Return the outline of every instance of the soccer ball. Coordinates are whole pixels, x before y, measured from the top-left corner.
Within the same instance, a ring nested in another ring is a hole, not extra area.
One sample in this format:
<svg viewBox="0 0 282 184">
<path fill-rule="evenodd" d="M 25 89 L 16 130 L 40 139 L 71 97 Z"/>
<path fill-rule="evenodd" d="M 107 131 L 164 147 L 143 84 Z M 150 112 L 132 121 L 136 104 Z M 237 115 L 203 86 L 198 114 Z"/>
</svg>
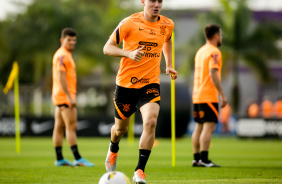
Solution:
<svg viewBox="0 0 282 184">
<path fill-rule="evenodd" d="M 113 172 L 108 172 L 103 175 L 100 179 L 98 184 L 130 184 L 130 182 L 128 178 L 124 173 L 117 171 L 111 171 Z"/>
</svg>

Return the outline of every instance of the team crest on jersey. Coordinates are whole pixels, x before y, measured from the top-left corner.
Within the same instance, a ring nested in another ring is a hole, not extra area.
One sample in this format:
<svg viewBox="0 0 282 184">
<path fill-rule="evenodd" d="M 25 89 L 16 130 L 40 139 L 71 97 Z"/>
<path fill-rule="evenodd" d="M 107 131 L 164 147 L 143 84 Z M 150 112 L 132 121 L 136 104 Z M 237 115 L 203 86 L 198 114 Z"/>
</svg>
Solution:
<svg viewBox="0 0 282 184">
<path fill-rule="evenodd" d="M 163 25 L 160 27 L 161 29 L 160 33 L 163 35 L 167 34 L 166 33 L 166 26 Z"/>
<path fill-rule="evenodd" d="M 130 104 L 123 104 L 123 111 L 128 112 L 130 109 Z"/>
</svg>

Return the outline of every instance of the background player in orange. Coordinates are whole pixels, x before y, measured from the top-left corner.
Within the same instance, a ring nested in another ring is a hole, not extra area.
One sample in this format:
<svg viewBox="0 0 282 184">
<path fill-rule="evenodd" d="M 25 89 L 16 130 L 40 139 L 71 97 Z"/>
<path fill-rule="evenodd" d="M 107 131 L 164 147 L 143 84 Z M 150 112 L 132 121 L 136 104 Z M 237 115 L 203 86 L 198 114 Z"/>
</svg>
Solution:
<svg viewBox="0 0 282 184">
<path fill-rule="evenodd" d="M 61 46 L 56 52 L 53 58 L 53 79 L 52 100 L 55 106 L 56 104 L 55 115 L 55 123 L 53 133 L 53 142 L 55 149 L 56 153 L 56 157 L 55 166 L 70 166 L 74 165 L 83 166 L 93 166 L 95 165 L 80 156 L 77 146 L 77 138 L 76 134 L 77 122 L 76 95 L 76 82 L 77 82 L 75 65 L 74 61 L 72 57 L 72 51 L 74 50 L 76 43 L 76 33 L 73 29 L 69 28 L 65 28 L 62 31 L 60 42 L 61 40 Z M 66 138 L 75 158 L 73 164 L 64 158 L 62 154 L 62 148 L 64 133 L 66 134 Z"/>
<path fill-rule="evenodd" d="M 171 36 L 174 26 L 173 21 L 159 14 L 161 10 L 163 1 L 161 0 L 140 0 L 144 7 L 144 11 L 132 15 L 124 19 L 115 30 L 107 42 L 104 47 L 104 53 L 111 56 L 122 57 L 116 80 L 116 88 L 114 96 L 114 102 L 116 110 L 115 115 L 115 125 L 112 126 L 111 133 L 111 141 L 105 163 L 106 170 L 111 171 L 115 170 L 119 147 L 119 142 L 128 129 L 130 117 L 138 108 L 142 114 L 143 124 L 143 131 L 140 139 L 139 148 L 139 160 L 134 173 L 133 181 L 137 183 L 146 183 L 145 178 L 144 170 L 153 146 L 155 135 L 155 130 L 160 107 L 160 84 L 159 80 L 161 56 L 163 51 L 166 62 L 166 74 L 170 74 L 172 79 L 177 79 L 177 72 L 173 69 L 171 64 L 172 48 Z M 123 49 L 116 47 L 123 40 Z"/>
<path fill-rule="evenodd" d="M 221 86 L 220 82 L 221 78 L 222 58 L 221 52 L 218 48 L 222 42 L 222 36 L 220 26 L 212 24 L 206 26 L 204 32 L 206 39 L 206 44 L 199 49 L 195 57 L 195 67 L 194 80 L 193 93 L 192 97 L 194 106 L 194 118 L 197 123 L 192 136 L 193 151 L 194 155 L 194 159 L 191 166 L 220 167 L 209 160 L 208 159 L 208 152 L 212 135 L 216 127 L 218 120 L 218 96 L 219 94 L 222 109 L 227 103 L 227 101 Z"/>
</svg>

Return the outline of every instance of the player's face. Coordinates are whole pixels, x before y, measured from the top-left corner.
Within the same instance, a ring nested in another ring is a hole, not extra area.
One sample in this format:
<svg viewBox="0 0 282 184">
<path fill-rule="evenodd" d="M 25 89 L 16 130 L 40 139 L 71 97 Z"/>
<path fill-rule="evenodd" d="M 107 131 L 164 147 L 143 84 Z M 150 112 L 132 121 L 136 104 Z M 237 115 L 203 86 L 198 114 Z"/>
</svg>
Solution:
<svg viewBox="0 0 282 184">
<path fill-rule="evenodd" d="M 69 35 L 65 36 L 67 37 L 61 38 L 61 42 L 62 46 L 63 47 L 70 51 L 74 50 L 76 43 L 76 37 L 74 36 L 67 36 Z"/>
<path fill-rule="evenodd" d="M 163 0 L 141 0 L 144 7 L 144 10 L 149 16 L 154 17 L 158 17 L 158 15 L 159 15 L 162 8 L 162 6 Z"/>
<path fill-rule="evenodd" d="M 220 30 L 218 34 L 218 38 L 217 45 L 219 48 L 222 44 L 222 31 Z"/>
</svg>

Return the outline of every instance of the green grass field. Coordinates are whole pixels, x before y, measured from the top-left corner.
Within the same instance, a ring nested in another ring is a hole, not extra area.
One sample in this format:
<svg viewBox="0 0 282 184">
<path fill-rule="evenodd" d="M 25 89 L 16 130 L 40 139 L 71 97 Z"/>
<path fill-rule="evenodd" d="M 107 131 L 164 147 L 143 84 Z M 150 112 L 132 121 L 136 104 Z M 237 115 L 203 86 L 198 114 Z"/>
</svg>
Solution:
<svg viewBox="0 0 282 184">
<path fill-rule="evenodd" d="M 146 180 L 148 184 L 161 184 L 212 183 L 282 183 L 282 140 L 243 140 L 235 138 L 230 138 L 214 137 L 210 151 L 210 158 L 215 162 L 222 165 L 222 168 L 191 168 L 192 155 L 191 138 L 185 138 L 176 141 L 176 167 L 171 168 L 171 143 L 169 139 L 159 139 L 159 145 L 154 148 L 146 168 L 146 172 L 147 176 Z M 105 173 L 104 162 L 108 147 L 109 142 L 109 138 L 79 138 L 78 142 L 81 155 L 97 165 L 91 168 L 75 167 L 54 167 L 55 155 L 51 138 L 22 138 L 21 143 L 21 154 L 15 153 L 15 142 L 13 138 L 0 138 L 0 183 L 92 183 L 97 184 L 101 176 Z M 117 170 L 125 173 L 131 180 L 138 160 L 138 139 L 133 145 L 129 145 L 126 139 L 123 139 L 120 144 L 120 148 L 117 166 Z M 72 161 L 73 159 L 71 152 L 65 141 L 63 151 L 64 157 Z"/>
</svg>

